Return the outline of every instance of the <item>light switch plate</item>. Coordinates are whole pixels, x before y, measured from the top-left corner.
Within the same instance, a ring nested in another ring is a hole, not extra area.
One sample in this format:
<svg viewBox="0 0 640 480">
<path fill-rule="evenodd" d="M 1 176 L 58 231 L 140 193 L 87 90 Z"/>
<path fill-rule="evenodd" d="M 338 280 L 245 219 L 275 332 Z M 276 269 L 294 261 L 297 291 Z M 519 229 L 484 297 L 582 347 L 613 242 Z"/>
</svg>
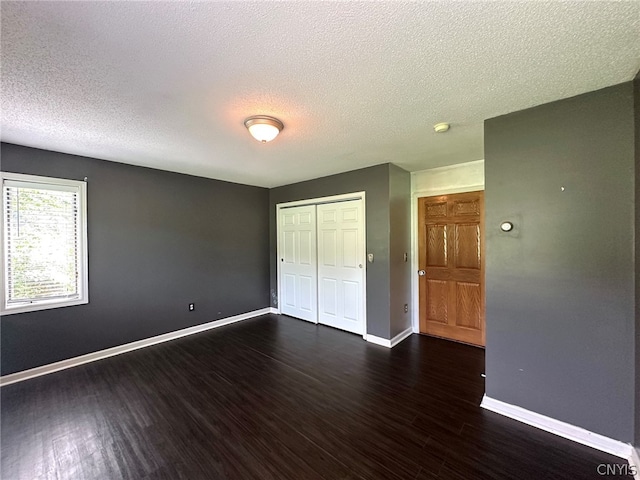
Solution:
<svg viewBox="0 0 640 480">
<path fill-rule="evenodd" d="M 368 261 L 369 263 L 373 263 L 374 261 L 374 255 L 371 253 L 370 252 L 367 256 Z"/>
</svg>

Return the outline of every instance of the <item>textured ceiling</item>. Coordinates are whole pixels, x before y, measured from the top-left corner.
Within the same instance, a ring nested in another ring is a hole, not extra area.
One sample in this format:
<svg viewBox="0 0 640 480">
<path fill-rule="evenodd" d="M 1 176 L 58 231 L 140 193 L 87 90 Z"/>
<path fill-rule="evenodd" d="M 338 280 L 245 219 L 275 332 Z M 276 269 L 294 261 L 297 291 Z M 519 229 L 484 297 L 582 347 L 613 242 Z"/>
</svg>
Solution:
<svg viewBox="0 0 640 480">
<path fill-rule="evenodd" d="M 640 2 L 492 2 L 213 2 L 1 2 L 2 141 L 203 176 L 270 187 L 390 161 L 412 171 L 483 158 L 483 121 L 491 117 L 631 80 L 640 68 Z M 284 121 L 285 129 L 273 143 L 259 144 L 248 135 L 242 120 L 254 114 L 274 115 Z M 449 133 L 436 135 L 431 126 L 444 120 L 453 124 Z"/>
</svg>

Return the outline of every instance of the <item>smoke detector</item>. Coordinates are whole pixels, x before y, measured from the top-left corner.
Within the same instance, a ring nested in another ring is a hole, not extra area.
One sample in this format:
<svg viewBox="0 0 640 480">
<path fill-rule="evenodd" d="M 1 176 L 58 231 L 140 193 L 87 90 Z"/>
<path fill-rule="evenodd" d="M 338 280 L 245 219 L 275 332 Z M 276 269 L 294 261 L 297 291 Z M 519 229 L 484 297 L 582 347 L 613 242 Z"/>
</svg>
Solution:
<svg viewBox="0 0 640 480">
<path fill-rule="evenodd" d="M 434 125 L 434 131 L 437 133 L 442 133 L 447 132 L 450 128 L 450 124 L 445 122 L 441 122 L 443 123 L 438 123 Z"/>
</svg>

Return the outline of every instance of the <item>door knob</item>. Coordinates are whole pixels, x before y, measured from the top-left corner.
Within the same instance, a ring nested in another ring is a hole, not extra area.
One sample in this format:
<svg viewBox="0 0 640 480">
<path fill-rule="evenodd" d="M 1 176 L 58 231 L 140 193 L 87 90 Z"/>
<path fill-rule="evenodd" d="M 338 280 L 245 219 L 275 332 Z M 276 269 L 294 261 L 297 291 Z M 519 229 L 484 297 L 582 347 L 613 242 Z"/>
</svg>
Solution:
<svg viewBox="0 0 640 480">
<path fill-rule="evenodd" d="M 418 273 L 419 276 L 424 276 L 426 275 L 426 271 L 424 270 L 419 270 Z"/>
<path fill-rule="evenodd" d="M 359 268 L 363 268 L 363 265 L 361 264 L 359 264 Z"/>
</svg>

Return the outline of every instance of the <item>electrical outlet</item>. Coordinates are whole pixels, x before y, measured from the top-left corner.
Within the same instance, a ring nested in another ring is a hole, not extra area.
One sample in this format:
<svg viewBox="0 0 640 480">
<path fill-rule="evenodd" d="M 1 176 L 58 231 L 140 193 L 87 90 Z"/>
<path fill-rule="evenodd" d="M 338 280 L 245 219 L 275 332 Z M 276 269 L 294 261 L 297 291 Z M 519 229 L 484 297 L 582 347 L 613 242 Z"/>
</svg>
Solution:
<svg viewBox="0 0 640 480">
<path fill-rule="evenodd" d="M 408 313 L 408 304 L 404 304 L 404 313 Z"/>
<path fill-rule="evenodd" d="M 190 311 L 194 311 L 195 309 L 195 307 L 194 303 L 190 303 L 188 307 L 189 312 Z"/>
</svg>

